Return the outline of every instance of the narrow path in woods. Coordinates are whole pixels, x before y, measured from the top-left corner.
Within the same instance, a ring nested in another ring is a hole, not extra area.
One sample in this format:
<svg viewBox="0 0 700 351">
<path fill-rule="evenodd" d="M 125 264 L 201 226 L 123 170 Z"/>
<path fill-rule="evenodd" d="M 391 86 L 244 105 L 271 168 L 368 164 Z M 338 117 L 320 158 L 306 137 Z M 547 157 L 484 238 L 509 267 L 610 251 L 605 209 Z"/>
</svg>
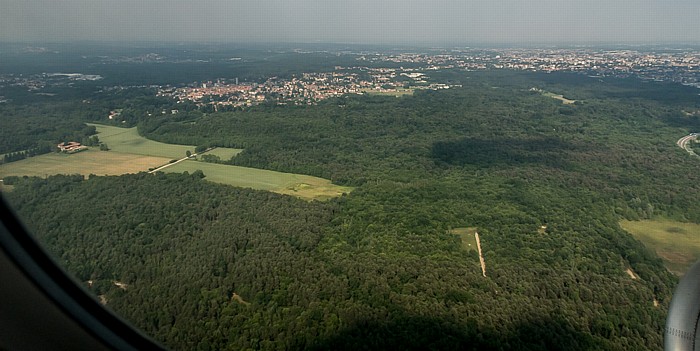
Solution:
<svg viewBox="0 0 700 351">
<path fill-rule="evenodd" d="M 480 262 L 483 276 L 486 277 L 486 270 L 485 261 L 482 254 L 482 249 L 478 232 L 475 232 L 475 238 L 479 255 Z"/>
</svg>

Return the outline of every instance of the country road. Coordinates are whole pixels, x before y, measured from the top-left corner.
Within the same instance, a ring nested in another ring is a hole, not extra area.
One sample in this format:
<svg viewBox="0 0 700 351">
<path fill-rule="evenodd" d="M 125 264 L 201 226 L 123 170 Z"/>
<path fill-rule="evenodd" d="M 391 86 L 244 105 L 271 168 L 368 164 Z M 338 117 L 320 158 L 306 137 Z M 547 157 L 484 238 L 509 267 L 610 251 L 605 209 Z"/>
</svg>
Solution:
<svg viewBox="0 0 700 351">
<path fill-rule="evenodd" d="M 210 147 L 198 154 L 195 153 L 180 159 L 174 162 L 168 163 L 164 165 L 150 171 L 148 173 L 152 174 L 156 172 L 184 161 L 191 158 L 196 158 L 199 154 L 203 154 L 210 151 L 214 149 L 216 147 Z"/>
<path fill-rule="evenodd" d="M 193 157 L 197 156 L 197 154 L 192 154 L 191 156 L 187 157 L 185 157 L 174 162 L 168 163 L 164 165 L 150 171 L 148 173 L 152 174 L 158 171 L 160 171 L 166 168 L 174 165 Z"/>
<path fill-rule="evenodd" d="M 676 144 L 680 147 L 685 150 L 692 155 L 698 156 L 697 155 L 693 150 L 692 150 L 688 147 L 688 143 L 692 140 L 696 140 L 698 136 L 697 134 L 693 133 L 691 134 L 683 137 L 678 140 Z"/>
</svg>

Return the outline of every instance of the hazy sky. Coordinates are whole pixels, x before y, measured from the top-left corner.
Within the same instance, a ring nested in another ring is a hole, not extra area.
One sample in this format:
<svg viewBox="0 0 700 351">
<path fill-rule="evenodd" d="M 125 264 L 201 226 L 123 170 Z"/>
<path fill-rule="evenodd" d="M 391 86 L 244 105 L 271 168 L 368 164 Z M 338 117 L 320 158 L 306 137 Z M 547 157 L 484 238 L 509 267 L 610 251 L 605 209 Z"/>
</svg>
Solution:
<svg viewBox="0 0 700 351">
<path fill-rule="evenodd" d="M 700 0 L 393 0 L 189 0 L 0 0 L 0 41 L 140 40 L 185 41 L 230 41 L 380 43 L 501 43 L 664 42 L 700 42 Z"/>
</svg>

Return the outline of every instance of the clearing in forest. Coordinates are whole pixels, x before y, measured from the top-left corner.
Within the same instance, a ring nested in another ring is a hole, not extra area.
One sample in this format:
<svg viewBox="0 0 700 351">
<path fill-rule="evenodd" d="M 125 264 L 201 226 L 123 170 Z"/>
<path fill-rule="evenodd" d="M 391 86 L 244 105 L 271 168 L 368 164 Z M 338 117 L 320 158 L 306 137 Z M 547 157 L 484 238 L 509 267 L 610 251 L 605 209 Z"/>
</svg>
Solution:
<svg viewBox="0 0 700 351">
<path fill-rule="evenodd" d="M 218 148 L 218 147 L 204 153 L 204 154 L 217 156 L 223 161 L 229 161 L 229 160 L 243 151 L 242 149 L 224 148 Z"/>
<path fill-rule="evenodd" d="M 279 172 L 267 170 L 221 164 L 200 162 L 192 160 L 188 160 L 164 169 L 165 172 L 174 173 L 181 173 L 186 171 L 190 173 L 200 170 L 206 175 L 205 179 L 212 182 L 260 190 L 265 190 L 290 195 L 309 200 L 325 200 L 350 192 L 353 188 L 331 184 L 331 180 L 305 175 Z"/>
<path fill-rule="evenodd" d="M 245 301 L 241 296 L 234 292 L 232 295 L 231 299 L 241 304 L 246 306 L 250 305 L 250 303 Z"/>
<path fill-rule="evenodd" d="M 394 96 L 399 97 L 407 95 L 413 95 L 415 90 L 416 89 L 410 88 L 398 88 L 400 89 L 391 90 L 385 91 L 387 90 L 365 89 L 360 90 L 366 94 L 371 95 L 375 95 Z"/>
<path fill-rule="evenodd" d="M 479 235 L 476 227 L 466 227 L 462 228 L 455 228 L 449 231 L 451 233 L 459 236 L 461 240 L 463 248 L 468 251 L 474 250 L 478 252 L 482 272 L 482 276 L 486 277 L 486 272 L 485 261 L 483 257 Z"/>
<path fill-rule="evenodd" d="M 463 248 L 468 251 L 475 250 L 473 251 L 478 251 L 477 244 L 475 239 L 475 235 L 477 228 L 473 227 L 465 227 L 461 228 L 455 228 L 449 231 L 451 233 L 457 235 L 460 237 Z"/>
<path fill-rule="evenodd" d="M 529 90 L 534 91 L 535 91 L 539 93 L 544 96 L 556 99 L 561 101 L 562 103 L 567 104 L 573 104 L 578 100 L 571 100 L 564 97 L 563 95 L 557 94 L 556 94 L 534 87 Z"/>
<path fill-rule="evenodd" d="M 662 259 L 667 269 L 673 273 L 680 276 L 684 274 L 696 260 L 700 259 L 700 224 L 680 222 L 662 219 L 657 220 L 630 221 L 624 220 L 620 222 L 620 226 L 626 231 L 630 233 L 647 247 L 655 251 Z"/>
<path fill-rule="evenodd" d="M 57 174 L 108 175 L 119 175 L 145 171 L 169 164 L 174 159 L 184 159 L 187 150 L 194 153 L 194 146 L 165 144 L 141 137 L 135 128 L 123 128 L 92 124 L 96 127 L 100 140 L 109 147 L 111 151 L 98 151 L 94 147 L 82 152 L 73 154 L 53 153 L 33 157 L 18 161 L 0 165 L 0 179 L 9 176 L 33 176 L 44 177 Z M 171 173 L 193 172 L 201 169 L 209 181 L 235 186 L 269 191 L 293 196 L 308 200 L 326 200 L 350 192 L 353 188 L 331 184 L 330 180 L 311 176 L 220 164 L 201 162 L 190 158 L 162 170 Z M 241 149 L 216 148 L 205 153 L 218 156 L 223 160 L 227 160 L 239 153 Z"/>
<path fill-rule="evenodd" d="M 130 128 L 124 128 L 94 124 L 88 124 L 97 128 L 98 136 L 100 141 L 109 147 L 111 152 L 125 153 L 178 159 L 185 157 L 186 151 L 195 152 L 195 146 L 170 144 L 154 141 L 139 135 L 136 127 Z M 240 149 L 217 148 L 217 153 L 221 155 L 234 155 L 240 152 Z M 230 156 L 225 160 L 231 159 Z"/>
<path fill-rule="evenodd" d="M 108 175 L 119 175 L 129 173 L 137 173 L 169 162 L 168 158 L 129 154 L 125 154 L 109 151 L 99 151 L 91 148 L 85 151 L 73 154 L 51 153 L 32 157 L 22 160 L 0 165 L 0 179 L 9 176 L 33 176 L 44 177 L 57 174 Z"/>
<path fill-rule="evenodd" d="M 561 95 L 556 94 L 548 92 L 543 92 L 542 95 L 545 96 L 559 100 L 563 103 L 566 104 L 573 104 L 577 101 L 575 100 L 571 100 L 566 98 Z"/>
</svg>

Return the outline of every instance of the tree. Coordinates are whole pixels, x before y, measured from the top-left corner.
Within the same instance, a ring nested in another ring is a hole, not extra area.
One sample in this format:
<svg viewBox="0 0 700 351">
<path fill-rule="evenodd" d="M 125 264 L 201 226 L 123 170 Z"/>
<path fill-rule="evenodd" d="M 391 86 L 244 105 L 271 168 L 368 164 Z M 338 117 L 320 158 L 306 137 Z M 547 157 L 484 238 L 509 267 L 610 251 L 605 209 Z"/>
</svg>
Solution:
<svg viewBox="0 0 700 351">
<path fill-rule="evenodd" d="M 109 151 L 109 150 L 108 146 L 104 143 L 101 143 L 100 146 L 100 150 L 103 151 Z"/>
<path fill-rule="evenodd" d="M 185 156 L 189 158 L 190 157 L 191 157 L 192 154 L 190 150 L 187 150 L 185 154 L 187 155 Z"/>
</svg>

